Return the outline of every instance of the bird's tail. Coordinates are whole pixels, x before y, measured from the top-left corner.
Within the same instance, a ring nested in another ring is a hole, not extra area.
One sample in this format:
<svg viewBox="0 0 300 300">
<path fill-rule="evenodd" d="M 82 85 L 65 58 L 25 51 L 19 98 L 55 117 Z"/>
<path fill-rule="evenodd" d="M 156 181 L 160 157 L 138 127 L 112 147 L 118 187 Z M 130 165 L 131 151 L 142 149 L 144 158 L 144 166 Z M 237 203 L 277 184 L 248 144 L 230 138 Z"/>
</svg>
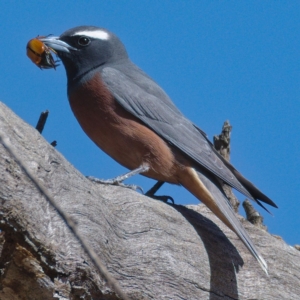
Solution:
<svg viewBox="0 0 300 300">
<path fill-rule="evenodd" d="M 268 274 L 267 269 L 267 265 L 265 261 L 257 250 L 248 234 L 238 219 L 233 210 L 220 185 L 212 176 L 201 171 L 197 171 L 193 168 L 188 168 L 186 172 L 180 183 L 202 202 L 222 221 L 232 230 L 234 231 L 248 249 L 250 252 L 259 263 L 263 270 Z"/>
</svg>

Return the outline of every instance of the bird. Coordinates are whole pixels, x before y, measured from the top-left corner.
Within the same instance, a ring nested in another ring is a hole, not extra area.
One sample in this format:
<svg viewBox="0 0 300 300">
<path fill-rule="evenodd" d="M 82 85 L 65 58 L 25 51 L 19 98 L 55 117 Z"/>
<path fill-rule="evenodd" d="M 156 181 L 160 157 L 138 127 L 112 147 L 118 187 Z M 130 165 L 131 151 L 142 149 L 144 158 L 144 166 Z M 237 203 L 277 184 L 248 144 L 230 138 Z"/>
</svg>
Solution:
<svg viewBox="0 0 300 300">
<path fill-rule="evenodd" d="M 163 89 L 149 76 L 130 60 L 125 46 L 115 34 L 104 28 L 93 26 L 79 26 L 68 30 L 59 36 L 49 36 L 39 38 L 46 46 L 55 51 L 66 69 L 68 99 L 72 110 L 83 130 L 98 147 L 120 164 L 130 170 L 126 178 L 135 174 L 140 174 L 156 180 L 182 186 L 202 202 L 226 225 L 238 236 L 261 266 L 267 274 L 267 264 L 255 246 L 250 237 L 236 216 L 222 188 L 223 181 L 263 207 L 262 201 L 276 208 L 278 206 L 257 188 L 216 151 L 206 135 L 200 128 L 181 113 Z M 125 177 L 120 177 L 120 182 Z"/>
</svg>

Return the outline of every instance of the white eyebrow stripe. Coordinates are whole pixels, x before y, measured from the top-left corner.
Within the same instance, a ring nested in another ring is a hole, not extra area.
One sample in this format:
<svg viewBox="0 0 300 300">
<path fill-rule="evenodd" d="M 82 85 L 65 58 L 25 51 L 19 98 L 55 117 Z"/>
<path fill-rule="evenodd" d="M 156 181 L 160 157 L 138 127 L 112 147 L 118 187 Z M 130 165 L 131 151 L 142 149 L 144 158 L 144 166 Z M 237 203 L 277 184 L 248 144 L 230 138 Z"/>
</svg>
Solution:
<svg viewBox="0 0 300 300">
<path fill-rule="evenodd" d="M 87 31 L 79 31 L 73 34 L 72 36 L 85 36 L 98 39 L 104 40 L 108 40 L 110 36 L 109 35 L 108 33 L 102 30 L 97 30 L 91 31 L 85 30 Z"/>
</svg>

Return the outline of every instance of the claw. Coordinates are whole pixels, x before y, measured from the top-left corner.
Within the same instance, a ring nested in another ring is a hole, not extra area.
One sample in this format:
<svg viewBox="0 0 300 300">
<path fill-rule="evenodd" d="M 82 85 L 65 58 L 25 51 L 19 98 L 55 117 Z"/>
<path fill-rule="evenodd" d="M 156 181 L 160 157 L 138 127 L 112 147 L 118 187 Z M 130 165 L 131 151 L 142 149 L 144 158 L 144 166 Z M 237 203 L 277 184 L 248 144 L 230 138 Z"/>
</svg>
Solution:
<svg viewBox="0 0 300 300">
<path fill-rule="evenodd" d="M 165 183 L 161 181 L 158 181 L 152 188 L 145 193 L 146 196 L 153 198 L 153 199 L 162 201 L 166 203 L 167 203 L 169 199 L 172 203 L 173 205 L 174 203 L 174 199 L 170 196 L 164 195 L 160 196 L 156 196 L 155 194 L 160 187 Z"/>
<path fill-rule="evenodd" d="M 157 200 L 164 201 L 162 202 L 168 203 L 169 199 L 173 205 L 175 203 L 173 198 L 171 196 L 163 195 L 159 196 L 153 195 L 149 195 L 146 193 L 145 195 L 154 199 Z"/>
<path fill-rule="evenodd" d="M 125 184 L 117 178 L 109 179 L 101 179 L 91 176 L 87 176 L 85 177 L 93 182 L 108 185 L 113 185 L 122 187 L 127 188 L 134 190 L 134 191 L 139 190 L 143 193 L 144 193 L 143 189 L 140 186 L 136 185 L 129 184 Z"/>
<path fill-rule="evenodd" d="M 144 193 L 142 188 L 136 185 L 129 185 L 122 183 L 125 180 L 135 175 L 145 172 L 149 170 L 149 166 L 145 165 L 141 165 L 141 166 L 127 173 L 116 177 L 112 179 L 105 180 L 96 178 L 91 176 L 87 176 L 87 178 L 94 182 L 104 184 L 111 185 L 115 185 L 123 187 L 132 189 L 136 191 L 138 189 L 143 193 Z"/>
</svg>

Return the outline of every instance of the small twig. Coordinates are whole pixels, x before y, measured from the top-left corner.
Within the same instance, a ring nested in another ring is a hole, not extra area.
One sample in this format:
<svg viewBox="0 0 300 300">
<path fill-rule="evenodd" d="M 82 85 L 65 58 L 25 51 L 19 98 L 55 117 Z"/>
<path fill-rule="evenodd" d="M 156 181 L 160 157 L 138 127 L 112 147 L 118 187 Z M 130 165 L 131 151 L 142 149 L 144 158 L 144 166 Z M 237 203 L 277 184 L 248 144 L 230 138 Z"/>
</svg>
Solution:
<svg viewBox="0 0 300 300">
<path fill-rule="evenodd" d="M 246 213 L 246 216 L 247 220 L 256 226 L 261 228 L 262 229 L 267 230 L 267 228 L 263 223 L 263 217 L 257 212 L 248 199 L 246 199 L 242 204 Z"/>
<path fill-rule="evenodd" d="M 54 141 L 49 144 L 52 145 L 54 147 L 58 146 L 57 145 L 57 141 L 54 140 Z"/>
<path fill-rule="evenodd" d="M 44 128 L 46 122 L 49 114 L 49 111 L 47 110 L 43 112 L 42 112 L 38 121 L 37 126 L 36 124 L 36 129 L 38 130 L 41 135 Z M 54 140 L 54 141 L 50 143 L 53 147 L 56 147 L 57 145 L 57 141 Z"/>
<path fill-rule="evenodd" d="M 43 130 L 48 117 L 49 111 L 47 110 L 43 112 L 42 112 L 38 121 L 37 126 L 36 124 L 36 128 L 41 134 Z"/>
<path fill-rule="evenodd" d="M 215 135 L 213 138 L 214 146 L 217 151 L 228 161 L 230 161 L 230 139 L 232 128 L 228 120 L 226 120 L 223 125 L 221 134 L 219 135 Z"/>
<path fill-rule="evenodd" d="M 106 280 L 113 290 L 124 300 L 129 300 L 128 296 L 123 292 L 120 286 L 116 280 L 112 277 L 95 252 L 89 245 L 85 238 L 79 231 L 74 220 L 66 213 L 61 209 L 59 205 L 50 194 L 47 190 L 40 182 L 38 178 L 34 175 L 30 169 L 26 167 L 22 160 L 11 146 L 8 138 L 4 138 L 2 132 L 0 132 L 0 141 L 6 149 L 15 160 L 28 177 L 34 184 L 39 191 L 45 196 L 46 200 L 50 203 L 60 216 L 67 226 L 71 231 L 79 242 L 98 270 Z"/>
<path fill-rule="evenodd" d="M 220 135 L 215 135 L 213 139 L 215 149 L 219 152 L 219 154 L 223 157 L 228 161 L 230 161 L 230 138 L 232 127 L 229 122 L 228 120 L 223 123 L 222 131 Z M 238 212 L 238 210 L 240 203 L 239 201 L 233 193 L 232 188 L 228 185 L 224 183 L 223 182 L 222 186 L 225 193 L 231 204 L 234 209 L 235 212 Z"/>
</svg>

